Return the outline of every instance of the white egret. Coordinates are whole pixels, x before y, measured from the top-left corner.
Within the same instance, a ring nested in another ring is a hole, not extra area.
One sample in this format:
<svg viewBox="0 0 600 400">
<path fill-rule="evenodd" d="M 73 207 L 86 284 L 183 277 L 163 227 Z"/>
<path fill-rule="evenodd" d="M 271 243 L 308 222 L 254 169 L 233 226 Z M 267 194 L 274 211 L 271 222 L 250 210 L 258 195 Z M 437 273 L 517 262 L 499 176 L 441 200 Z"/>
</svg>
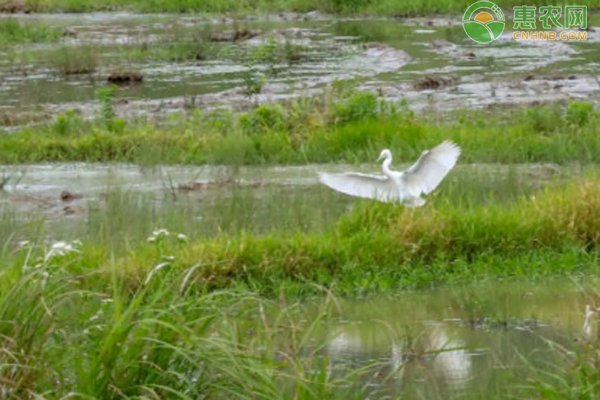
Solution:
<svg viewBox="0 0 600 400">
<path fill-rule="evenodd" d="M 455 165 L 462 150 L 453 142 L 447 140 L 430 150 L 425 150 L 414 165 L 404 171 L 394 171 L 390 169 L 392 155 L 390 149 L 383 149 L 377 161 L 384 160 L 382 165 L 383 175 L 374 175 L 352 172 L 336 174 L 320 173 L 320 182 L 339 192 L 354 196 L 374 199 L 384 202 L 398 202 L 413 207 L 425 205 L 425 199 L 421 198 L 421 194 L 428 194 L 432 192 Z"/>
</svg>

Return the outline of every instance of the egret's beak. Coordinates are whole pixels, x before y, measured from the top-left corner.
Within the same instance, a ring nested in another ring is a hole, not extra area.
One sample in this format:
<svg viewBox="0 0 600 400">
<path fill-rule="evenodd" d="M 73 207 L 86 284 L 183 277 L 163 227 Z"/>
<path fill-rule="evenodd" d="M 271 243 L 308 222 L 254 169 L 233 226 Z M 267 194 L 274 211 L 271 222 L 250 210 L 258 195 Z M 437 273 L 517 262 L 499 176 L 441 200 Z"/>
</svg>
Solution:
<svg viewBox="0 0 600 400">
<path fill-rule="evenodd" d="M 385 155 L 381 154 L 376 161 L 376 162 L 380 162 L 384 157 L 384 156 Z"/>
</svg>

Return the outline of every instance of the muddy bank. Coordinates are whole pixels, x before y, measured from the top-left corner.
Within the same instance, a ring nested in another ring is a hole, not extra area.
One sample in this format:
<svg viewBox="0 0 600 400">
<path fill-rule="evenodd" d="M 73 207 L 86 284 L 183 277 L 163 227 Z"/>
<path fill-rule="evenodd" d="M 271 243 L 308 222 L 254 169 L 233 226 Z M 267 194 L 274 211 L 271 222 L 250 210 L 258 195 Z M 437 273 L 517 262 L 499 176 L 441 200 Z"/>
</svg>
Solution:
<svg viewBox="0 0 600 400">
<path fill-rule="evenodd" d="M 408 100 L 413 110 L 418 111 L 445 111 L 464 108 L 475 109 L 482 109 L 496 105 L 535 105 L 560 101 L 588 101 L 600 106 L 600 82 L 594 76 L 572 75 L 553 75 L 550 79 L 542 75 L 533 77 L 529 75 L 523 77 L 498 79 L 491 82 L 482 81 L 478 82 L 458 82 L 454 76 L 429 76 L 417 79 L 413 84 L 403 84 L 379 86 L 375 84 L 368 84 L 360 87 L 364 90 L 376 90 L 388 101 Z"/>
<path fill-rule="evenodd" d="M 310 80 L 305 80 L 306 67 L 299 66 L 293 73 L 269 79 L 261 88 L 259 92 L 249 95 L 245 87 L 241 86 L 219 92 L 200 95 L 179 96 L 161 99 L 119 99 L 114 102 L 114 108 L 117 116 L 124 118 L 147 116 L 164 116 L 177 112 L 184 112 L 198 108 L 208 110 L 223 107 L 230 108 L 236 111 L 246 111 L 257 104 L 266 103 L 316 94 L 327 85 L 339 79 L 367 78 L 386 73 L 394 73 L 410 62 L 412 58 L 405 52 L 383 44 L 368 44 L 333 64 L 327 60 L 311 65 L 310 72 L 316 75 Z M 55 115 L 75 109 L 84 119 L 92 119 L 96 114 L 96 104 L 84 103 L 71 103 L 51 105 L 47 106 L 50 113 Z M 142 70 L 139 81 L 128 80 L 123 83 L 139 83 L 152 84 L 151 77 L 155 70 Z M 242 65 L 229 65 L 229 71 L 236 71 L 253 73 Z M 203 67 L 191 67 L 183 73 L 188 74 Z M 281 69 L 288 68 L 282 64 Z M 259 69 L 257 76 L 261 74 Z"/>
</svg>

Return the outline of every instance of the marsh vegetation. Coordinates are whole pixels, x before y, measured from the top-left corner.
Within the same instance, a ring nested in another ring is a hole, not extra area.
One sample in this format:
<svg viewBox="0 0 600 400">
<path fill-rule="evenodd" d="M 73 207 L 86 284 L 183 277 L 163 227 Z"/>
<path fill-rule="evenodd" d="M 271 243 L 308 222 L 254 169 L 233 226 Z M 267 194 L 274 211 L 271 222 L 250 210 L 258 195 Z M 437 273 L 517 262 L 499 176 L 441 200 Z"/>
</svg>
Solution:
<svg viewBox="0 0 600 400">
<path fill-rule="evenodd" d="M 598 111 L 597 42 L 537 46 L 513 42 L 474 47 L 452 18 L 342 20 L 318 13 L 272 15 L 256 20 L 240 16 L 251 13 L 319 11 L 347 15 L 407 16 L 462 11 L 464 2 L 356 1 L 95 1 L 29 0 L 19 5 L 30 11 L 71 11 L 112 10 L 210 13 L 171 15 L 100 14 L 12 16 L 0 19 L 0 101 L 0 398 L 20 399 L 105 398 L 259 398 L 263 399 L 386 398 L 596 398 L 598 383 L 597 275 L 600 271 L 600 115 Z M 420 210 L 346 197 L 317 184 L 318 171 L 378 171 L 374 160 L 383 147 L 393 150 L 395 166 L 414 162 L 422 152 L 448 138 L 463 148 L 459 164 Z"/>
<path fill-rule="evenodd" d="M 264 13 L 289 11 L 296 12 L 305 12 L 317 10 L 328 13 L 357 14 L 371 14 L 391 16 L 395 17 L 436 13 L 462 13 L 471 3 L 461 0 L 420 2 L 415 0 L 404 0 L 400 1 L 388 0 L 377 1 L 373 0 L 326 0 L 322 1 L 312 0 L 269 0 L 253 1 L 249 0 L 237 1 L 230 0 L 220 1 L 214 0 L 199 2 L 184 0 L 155 0 L 151 1 L 137 0 L 26 0 L 19 11 L 40 12 L 79 12 L 102 11 L 120 9 L 130 10 L 140 12 L 186 12 L 223 13 L 234 12 L 239 14 L 260 12 Z M 516 5 L 521 5 L 511 0 L 503 0 L 495 2 L 501 7 L 511 8 Z M 591 10 L 600 7 L 594 0 L 586 4 Z M 542 5 L 546 3 L 536 0 L 530 5 Z"/>
<path fill-rule="evenodd" d="M 340 93 L 334 89 L 323 96 L 290 101 L 286 104 L 263 105 L 241 115 L 228 112 L 194 112 L 191 116 L 173 117 L 161 125 L 149 120 L 126 121 L 116 117 L 112 107 L 115 89 L 103 89 L 98 92 L 98 118 L 86 122 L 74 111 L 58 115 L 56 121 L 46 126 L 21 129 L 0 139 L 0 158 L 6 163 L 22 163 L 47 161 L 130 162 L 141 164 L 229 164 L 244 165 L 297 164 L 334 162 L 358 163 L 371 161 L 381 148 L 391 148 L 396 162 L 408 162 L 417 158 L 421 151 L 447 138 L 459 142 L 464 150 L 462 161 L 467 163 L 600 162 L 600 140 L 597 134 L 600 118 L 591 103 L 573 102 L 566 105 L 553 105 L 511 110 L 502 114 L 502 118 L 484 118 L 486 113 L 459 113 L 433 122 L 430 115 L 416 115 L 403 103 L 386 103 L 372 93 Z"/>
</svg>

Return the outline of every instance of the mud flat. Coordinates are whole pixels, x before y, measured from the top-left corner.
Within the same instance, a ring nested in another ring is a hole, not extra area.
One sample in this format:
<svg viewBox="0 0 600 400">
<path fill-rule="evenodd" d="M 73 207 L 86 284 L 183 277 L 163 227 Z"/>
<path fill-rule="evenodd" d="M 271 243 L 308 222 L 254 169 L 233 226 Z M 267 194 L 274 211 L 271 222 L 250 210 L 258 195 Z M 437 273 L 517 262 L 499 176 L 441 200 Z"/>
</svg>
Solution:
<svg viewBox="0 0 600 400">
<path fill-rule="evenodd" d="M 317 14 L 266 17 L 235 20 L 209 19 L 186 17 L 176 18 L 168 14 L 142 15 L 123 13 L 96 13 L 71 15 L 16 15 L 11 17 L 25 24 L 41 24 L 63 30 L 66 34 L 58 43 L 28 44 L 0 50 L 6 56 L 0 64 L 0 76 L 3 82 L 0 92 L 0 115 L 11 116 L 2 119 L 7 127 L 39 122 L 73 109 L 85 118 L 92 118 L 95 112 L 97 91 L 118 71 L 129 71 L 137 85 L 124 85 L 117 91 L 114 106 L 117 116 L 128 119 L 143 116 L 163 116 L 196 108 L 245 110 L 258 104 L 315 94 L 334 81 L 355 80 L 363 90 L 377 90 L 388 100 L 407 99 L 414 110 L 484 107 L 495 104 L 527 104 L 537 101 L 557 101 L 573 99 L 598 102 L 597 62 L 592 44 L 598 40 L 598 31 L 589 29 L 587 43 L 554 42 L 550 43 L 513 41 L 510 32 L 505 32 L 500 40 L 486 46 L 477 46 L 465 36 L 459 21 L 449 18 L 390 20 L 339 19 Z M 67 76 L 59 74 L 53 59 L 60 56 L 65 47 L 93 49 L 98 58 L 98 66 L 92 66 L 93 72 Z M 201 55 L 197 60 L 173 61 L 168 52 L 181 51 L 180 43 Z M 570 77 L 563 80 L 525 79 L 530 76 L 550 74 Z M 250 93 L 247 88 L 248 84 L 257 85 Z M 148 48 L 159 49 L 158 53 L 150 53 Z"/>
</svg>

